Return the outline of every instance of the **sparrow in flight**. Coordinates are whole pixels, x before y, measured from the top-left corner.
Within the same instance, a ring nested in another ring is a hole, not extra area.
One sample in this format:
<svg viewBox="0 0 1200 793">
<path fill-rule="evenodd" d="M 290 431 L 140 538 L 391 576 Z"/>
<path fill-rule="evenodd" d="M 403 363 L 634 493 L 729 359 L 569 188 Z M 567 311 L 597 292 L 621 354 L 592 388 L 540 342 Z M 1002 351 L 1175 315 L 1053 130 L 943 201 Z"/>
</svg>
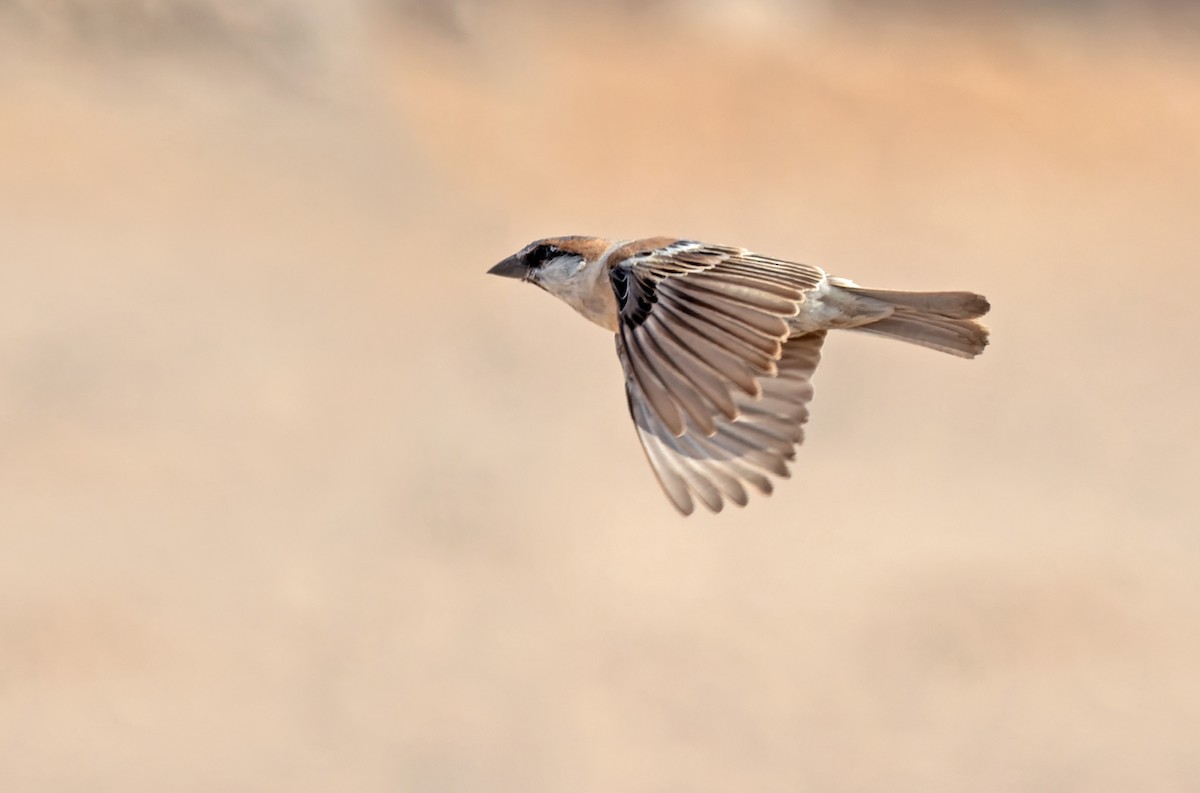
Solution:
<svg viewBox="0 0 1200 793">
<path fill-rule="evenodd" d="M 772 491 L 771 475 L 784 477 L 803 437 L 813 390 L 810 382 L 828 329 L 852 329 L 897 339 L 969 359 L 983 352 L 989 332 L 977 319 L 990 310 L 986 298 L 971 292 L 913 292 L 866 289 L 814 266 L 767 257 L 743 249 L 664 237 L 617 242 L 580 235 L 538 240 L 492 267 L 488 273 L 528 281 L 564 301 L 589 320 L 614 333 L 617 353 L 624 370 L 628 406 L 647 457 L 666 495 L 683 515 L 692 513 L 696 499 L 716 513 L 727 500 L 745 506 L 748 486 L 766 495 Z"/>
</svg>

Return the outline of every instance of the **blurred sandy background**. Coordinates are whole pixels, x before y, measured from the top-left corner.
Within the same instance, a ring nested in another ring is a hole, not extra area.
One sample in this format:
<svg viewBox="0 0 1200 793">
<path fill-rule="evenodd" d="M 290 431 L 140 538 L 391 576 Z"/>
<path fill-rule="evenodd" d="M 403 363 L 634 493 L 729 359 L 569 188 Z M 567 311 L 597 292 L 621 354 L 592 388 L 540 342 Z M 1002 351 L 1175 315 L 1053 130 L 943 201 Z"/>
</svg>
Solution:
<svg viewBox="0 0 1200 793">
<path fill-rule="evenodd" d="M 1196 313 L 1200 240 L 1200 17 L 1185 4 L 1116 2 L 1005 5 L 867 2 L 638 3 L 9 0 L 0 3 L 0 790 L 9 791 L 1188 791 L 1200 790 L 1200 383 Z M 658 491 L 629 423 L 611 339 L 535 289 L 483 275 L 489 265 L 536 237 L 563 233 L 691 236 L 810 261 L 874 287 L 974 288 L 993 299 L 993 347 L 973 363 L 850 333 L 827 343 L 809 434 L 791 480 L 745 509 L 681 520 Z"/>
</svg>

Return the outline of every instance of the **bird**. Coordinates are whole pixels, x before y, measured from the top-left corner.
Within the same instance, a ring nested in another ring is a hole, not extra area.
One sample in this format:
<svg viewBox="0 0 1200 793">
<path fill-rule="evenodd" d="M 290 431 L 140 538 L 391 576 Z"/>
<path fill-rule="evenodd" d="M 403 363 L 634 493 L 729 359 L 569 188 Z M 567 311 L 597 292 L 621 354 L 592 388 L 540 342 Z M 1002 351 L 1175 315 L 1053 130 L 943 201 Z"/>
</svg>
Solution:
<svg viewBox="0 0 1200 793">
<path fill-rule="evenodd" d="M 761 255 L 745 249 L 666 236 L 618 242 L 584 235 L 538 239 L 491 267 L 487 273 L 528 282 L 554 295 L 589 320 L 614 334 L 617 354 L 623 369 L 628 407 L 646 457 L 669 501 L 686 517 L 700 504 L 717 513 L 727 502 L 745 507 L 751 490 L 770 495 L 774 477 L 786 479 L 797 448 L 803 441 L 813 390 L 811 382 L 828 330 L 855 330 L 899 340 L 968 359 L 983 353 L 990 331 L 978 320 L 991 309 L 986 297 L 969 291 L 922 292 L 869 289 L 812 265 Z"/>
</svg>

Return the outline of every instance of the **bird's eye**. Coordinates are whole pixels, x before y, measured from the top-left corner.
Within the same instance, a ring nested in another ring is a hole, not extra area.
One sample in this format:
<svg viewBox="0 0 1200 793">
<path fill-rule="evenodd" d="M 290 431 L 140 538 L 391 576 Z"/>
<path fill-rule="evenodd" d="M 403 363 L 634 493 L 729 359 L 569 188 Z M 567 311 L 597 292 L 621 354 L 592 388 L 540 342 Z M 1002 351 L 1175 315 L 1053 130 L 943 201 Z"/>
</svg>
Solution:
<svg viewBox="0 0 1200 793">
<path fill-rule="evenodd" d="M 525 257 L 526 265 L 531 268 L 536 268 L 541 266 L 550 260 L 559 256 L 562 252 L 557 248 L 551 245 L 545 244 L 534 247 Z"/>
</svg>

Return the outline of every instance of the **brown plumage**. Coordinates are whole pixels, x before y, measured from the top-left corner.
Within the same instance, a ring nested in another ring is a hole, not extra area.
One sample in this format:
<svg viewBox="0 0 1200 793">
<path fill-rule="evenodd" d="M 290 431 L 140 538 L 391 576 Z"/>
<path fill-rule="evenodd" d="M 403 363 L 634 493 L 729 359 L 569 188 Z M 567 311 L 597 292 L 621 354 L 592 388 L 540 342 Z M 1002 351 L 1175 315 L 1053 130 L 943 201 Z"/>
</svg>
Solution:
<svg viewBox="0 0 1200 793">
<path fill-rule="evenodd" d="M 985 297 L 969 292 L 906 292 L 866 289 L 812 266 L 766 257 L 742 249 L 667 238 L 614 243 L 586 236 L 541 239 L 493 267 L 490 272 L 533 282 L 616 335 L 617 352 L 625 372 L 629 408 L 648 459 L 670 501 L 684 514 L 691 514 L 696 501 L 717 512 L 727 500 L 742 506 L 748 501 L 747 487 L 765 494 L 772 492 L 771 476 L 788 477 L 788 464 L 802 440 L 812 393 L 811 381 L 827 330 L 842 328 L 877 334 L 967 358 L 979 355 L 987 344 L 988 331 L 978 320 L 990 309 Z"/>
</svg>

